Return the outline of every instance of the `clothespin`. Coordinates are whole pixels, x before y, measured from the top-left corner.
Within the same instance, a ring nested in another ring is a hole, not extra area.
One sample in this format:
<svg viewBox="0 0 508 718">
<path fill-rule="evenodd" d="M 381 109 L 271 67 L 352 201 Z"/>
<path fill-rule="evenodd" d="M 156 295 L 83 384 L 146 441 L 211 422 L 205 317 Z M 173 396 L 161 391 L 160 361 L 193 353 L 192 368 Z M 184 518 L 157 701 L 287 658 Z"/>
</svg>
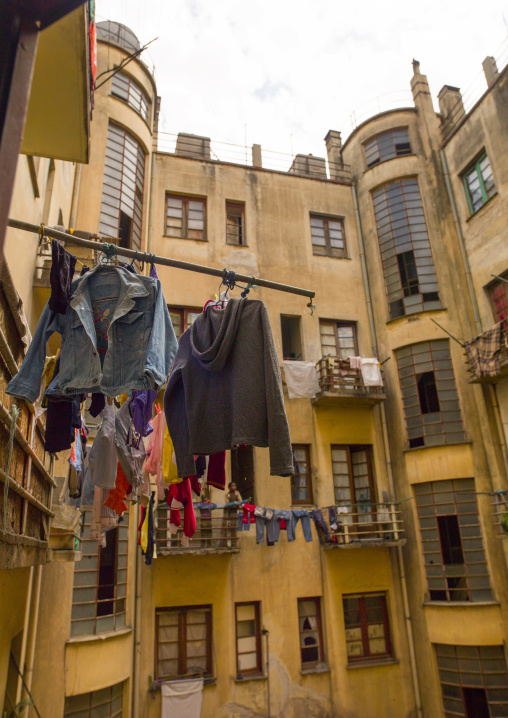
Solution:
<svg viewBox="0 0 508 718">
<path fill-rule="evenodd" d="M 157 412 L 157 414 L 160 414 L 161 412 L 161 408 L 158 402 L 157 404 L 156 402 L 155 407 L 155 408 Z"/>
<path fill-rule="evenodd" d="M 39 248 L 45 244 L 51 241 L 50 238 L 46 237 L 45 232 L 45 228 L 43 223 L 41 223 L 41 224 L 38 231 L 38 238 L 39 236 L 38 246 Z"/>
</svg>

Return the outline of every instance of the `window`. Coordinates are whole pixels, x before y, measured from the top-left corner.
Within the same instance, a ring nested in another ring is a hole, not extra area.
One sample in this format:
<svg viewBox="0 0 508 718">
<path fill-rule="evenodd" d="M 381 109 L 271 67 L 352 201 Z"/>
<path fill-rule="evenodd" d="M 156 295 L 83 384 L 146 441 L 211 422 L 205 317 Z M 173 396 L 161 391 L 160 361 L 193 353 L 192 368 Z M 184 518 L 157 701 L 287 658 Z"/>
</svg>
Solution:
<svg viewBox="0 0 508 718">
<path fill-rule="evenodd" d="M 124 521 L 116 527 L 107 531 L 105 535 L 106 547 L 99 546 L 96 539 L 90 539 L 91 511 L 84 511 L 83 519 L 82 560 L 75 564 L 73 597 L 71 619 L 71 636 L 90 635 L 116 630 L 125 626 L 127 573 L 128 525 L 128 515 L 124 514 Z M 105 489 L 106 498 L 108 493 Z"/>
<path fill-rule="evenodd" d="M 212 606 L 193 606 L 191 607 L 165 608 L 156 609 L 156 676 L 158 680 L 196 675 L 213 676 L 212 661 Z"/>
<path fill-rule="evenodd" d="M 343 603 L 346 634 L 346 647 L 349 664 L 357 661 L 374 660 L 388 657 L 392 655 L 390 642 L 388 616 L 386 602 L 386 596 L 383 592 L 360 595 L 343 595 Z"/>
<path fill-rule="evenodd" d="M 246 246 L 245 225 L 245 205 L 241 203 L 226 202 L 226 240 L 227 244 Z"/>
<path fill-rule="evenodd" d="M 408 128 L 401 128 L 381 134 L 365 143 L 364 147 L 368 168 L 395 157 L 411 154 L 411 149 L 408 132 Z"/>
<path fill-rule="evenodd" d="M 356 504 L 356 513 L 360 513 L 358 520 L 359 524 L 372 522 L 371 504 L 375 502 L 375 494 L 372 464 L 372 447 L 368 446 L 342 445 L 332 445 L 331 449 L 332 469 L 335 501 L 337 506 Z"/>
<path fill-rule="evenodd" d="M 471 214 L 473 214 L 485 204 L 497 192 L 490 164 L 487 156 L 484 152 L 481 157 L 464 173 L 463 178 L 468 204 Z"/>
<path fill-rule="evenodd" d="M 181 336 L 193 323 L 202 311 L 201 309 L 197 308 L 168 307 L 169 312 L 177 340 L 179 340 Z"/>
<path fill-rule="evenodd" d="M 324 320 L 320 320 L 320 332 L 322 355 L 324 357 L 336 357 L 342 359 L 354 356 L 358 356 L 358 351 L 356 331 L 356 323 Z"/>
<path fill-rule="evenodd" d="M 438 287 L 417 178 L 394 181 L 372 193 L 385 282 L 391 319 L 420 311 L 440 308 Z"/>
<path fill-rule="evenodd" d="M 206 200 L 172 195 L 167 195 L 166 200 L 166 228 L 165 232 L 166 236 L 200 240 L 206 240 Z"/>
<path fill-rule="evenodd" d="M 236 627 L 236 644 L 237 666 L 237 676 L 243 676 L 262 674 L 262 669 L 261 631 L 260 622 L 260 605 L 258 601 L 251 603 L 235 603 Z"/>
<path fill-rule="evenodd" d="M 145 156 L 139 142 L 127 131 L 111 123 L 108 128 L 99 231 L 103 236 L 119 237 L 119 246 L 139 250 L 141 243 Z"/>
<path fill-rule="evenodd" d="M 508 678 L 503 645 L 478 646 L 434 644 L 441 683 L 444 712 L 445 718 L 488 718 L 508 715 Z"/>
<path fill-rule="evenodd" d="M 473 478 L 427 482 L 415 485 L 416 506 L 419 519 L 425 568 L 431 601 L 492 601 L 492 594 L 484 550 Z"/>
<path fill-rule="evenodd" d="M 293 460 L 295 472 L 291 480 L 292 504 L 312 504 L 313 500 L 312 482 L 309 445 L 293 445 Z"/>
<path fill-rule="evenodd" d="M 311 214 L 310 217 L 313 254 L 342 258 L 346 257 L 346 249 L 344 227 L 343 220 L 339 218 L 314 215 Z"/>
<path fill-rule="evenodd" d="M 123 714 L 123 693 L 124 687 L 122 682 L 114 686 L 84 694 L 67 697 L 65 699 L 64 718 L 122 718 Z"/>
<path fill-rule="evenodd" d="M 408 440 L 410 448 L 439 445 L 464 442 L 466 439 L 463 427 L 451 359 L 447 339 L 428 342 L 423 342 L 396 350 L 396 355 L 400 381 Z"/>
<path fill-rule="evenodd" d="M 133 109 L 148 123 L 149 115 L 149 101 L 147 95 L 138 83 L 134 79 L 122 72 L 117 72 L 112 79 L 112 87 L 111 94 L 114 96 L 123 100 Z"/>
<path fill-rule="evenodd" d="M 282 342 L 283 360 L 303 360 L 300 326 L 300 317 L 292 316 L 287 316 L 281 315 L 281 326 Z"/>
<path fill-rule="evenodd" d="M 499 279 L 488 286 L 488 292 L 496 323 L 503 321 L 503 325 L 506 331 L 508 328 L 508 321 L 504 321 L 508 319 L 508 282 Z M 506 279 L 504 272 L 503 278 Z"/>
<path fill-rule="evenodd" d="M 298 605 L 299 628 L 301 661 L 303 669 L 315 667 L 319 663 L 324 663 L 324 653 L 323 636 L 321 614 L 321 598 L 298 598 Z"/>
<path fill-rule="evenodd" d="M 254 452 L 252 446 L 241 446 L 236 449 L 231 450 L 231 480 L 235 483 L 237 488 L 243 499 L 254 499 L 254 482 L 255 478 L 254 467 Z"/>
</svg>

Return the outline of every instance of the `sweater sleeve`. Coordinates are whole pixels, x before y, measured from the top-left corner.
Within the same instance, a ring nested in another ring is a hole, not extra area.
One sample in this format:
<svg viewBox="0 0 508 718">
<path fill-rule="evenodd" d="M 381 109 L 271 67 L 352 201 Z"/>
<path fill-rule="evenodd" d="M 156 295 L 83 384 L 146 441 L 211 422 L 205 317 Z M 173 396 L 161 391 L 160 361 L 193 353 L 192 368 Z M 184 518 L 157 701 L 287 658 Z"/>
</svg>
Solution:
<svg viewBox="0 0 508 718">
<path fill-rule="evenodd" d="M 164 412 L 169 433 L 174 446 L 178 476 L 182 478 L 197 474 L 193 455 L 189 451 L 189 430 L 187 416 L 183 371 L 187 361 L 189 351 L 187 347 L 188 337 L 184 336 L 180 339 L 180 344 L 168 382 L 164 397 Z"/>
<path fill-rule="evenodd" d="M 294 472 L 291 443 L 288 424 L 284 405 L 281 376 L 278 359 L 274 343 L 267 309 L 263 304 L 261 312 L 264 352 L 264 367 L 269 446 L 270 460 L 270 475 L 292 476 Z"/>
</svg>

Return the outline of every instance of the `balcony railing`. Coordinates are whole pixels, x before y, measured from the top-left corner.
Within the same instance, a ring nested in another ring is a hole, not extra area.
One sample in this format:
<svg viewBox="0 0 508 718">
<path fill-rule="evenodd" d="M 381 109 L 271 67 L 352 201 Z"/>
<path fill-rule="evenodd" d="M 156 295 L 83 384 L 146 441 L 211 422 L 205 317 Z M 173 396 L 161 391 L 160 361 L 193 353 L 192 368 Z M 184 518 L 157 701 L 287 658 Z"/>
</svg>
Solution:
<svg viewBox="0 0 508 718">
<path fill-rule="evenodd" d="M 406 541 L 402 518 L 397 504 L 393 503 L 380 504 L 368 502 L 355 504 L 346 504 L 336 508 L 337 514 L 337 530 L 330 528 L 332 542 L 325 544 L 325 548 L 353 548 L 371 546 L 386 546 L 403 545 Z"/>
<path fill-rule="evenodd" d="M 344 359 L 329 357 L 319 359 L 316 365 L 320 390 L 320 394 L 314 399 L 314 403 L 334 403 L 339 399 L 340 403 L 369 404 L 375 404 L 387 398 L 383 386 L 366 386 L 363 380 L 361 370 L 351 367 L 349 358 Z"/>
<path fill-rule="evenodd" d="M 239 551 L 237 531 L 238 525 L 237 511 L 214 509 L 195 509 L 196 515 L 196 531 L 193 537 L 188 540 L 188 545 L 183 533 L 183 525 L 179 527 L 176 533 L 170 533 L 169 526 L 169 508 L 163 504 L 158 507 L 155 539 L 158 555 L 193 554 L 210 554 L 235 553 Z"/>
<path fill-rule="evenodd" d="M 491 494 L 494 520 L 500 534 L 504 536 L 508 536 L 508 491 L 498 491 Z"/>
<path fill-rule="evenodd" d="M 499 346 L 494 346 L 488 343 L 488 339 L 484 339 L 487 333 L 476 338 L 476 342 L 480 342 L 476 348 L 473 341 L 471 348 L 466 348 L 466 362 L 468 370 L 470 383 L 495 383 L 508 376 L 508 331 L 507 322 L 501 323 L 501 338 Z"/>
</svg>

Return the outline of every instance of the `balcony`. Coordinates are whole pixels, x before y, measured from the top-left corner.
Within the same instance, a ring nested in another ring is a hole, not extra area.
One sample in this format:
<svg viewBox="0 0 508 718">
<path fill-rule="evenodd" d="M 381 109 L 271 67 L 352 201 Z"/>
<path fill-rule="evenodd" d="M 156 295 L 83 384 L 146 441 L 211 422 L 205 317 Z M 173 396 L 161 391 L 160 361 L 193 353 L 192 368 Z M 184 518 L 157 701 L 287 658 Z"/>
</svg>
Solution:
<svg viewBox="0 0 508 718">
<path fill-rule="evenodd" d="M 333 541 L 324 545 L 324 549 L 339 548 L 344 549 L 351 548 L 389 546 L 403 546 L 406 542 L 405 533 L 403 523 L 398 505 L 394 503 L 377 504 L 369 503 L 347 504 L 336 508 L 337 514 L 337 530 L 329 529 Z"/>
<path fill-rule="evenodd" d="M 181 555 L 229 554 L 239 552 L 239 547 L 237 531 L 238 523 L 237 514 L 231 515 L 225 513 L 223 509 L 195 509 L 196 515 L 196 531 L 193 537 L 189 539 L 187 546 L 183 532 L 183 525 L 179 527 L 176 533 L 169 533 L 169 508 L 165 503 L 157 507 L 155 539 L 158 556 Z"/>
<path fill-rule="evenodd" d="M 386 399 L 386 394 L 383 386 L 366 386 L 363 379 L 361 370 L 351 367 L 349 358 L 343 359 L 327 357 L 319 360 L 316 365 L 320 391 L 312 401 L 316 405 L 322 406 L 343 405 L 357 406 L 362 405 L 372 406 Z"/>
<path fill-rule="evenodd" d="M 508 332 L 507 321 L 485 332 L 466 344 L 466 362 L 469 375 L 469 383 L 489 383 L 494 384 L 508 376 Z M 500 337 L 496 332 L 500 330 Z"/>
</svg>

